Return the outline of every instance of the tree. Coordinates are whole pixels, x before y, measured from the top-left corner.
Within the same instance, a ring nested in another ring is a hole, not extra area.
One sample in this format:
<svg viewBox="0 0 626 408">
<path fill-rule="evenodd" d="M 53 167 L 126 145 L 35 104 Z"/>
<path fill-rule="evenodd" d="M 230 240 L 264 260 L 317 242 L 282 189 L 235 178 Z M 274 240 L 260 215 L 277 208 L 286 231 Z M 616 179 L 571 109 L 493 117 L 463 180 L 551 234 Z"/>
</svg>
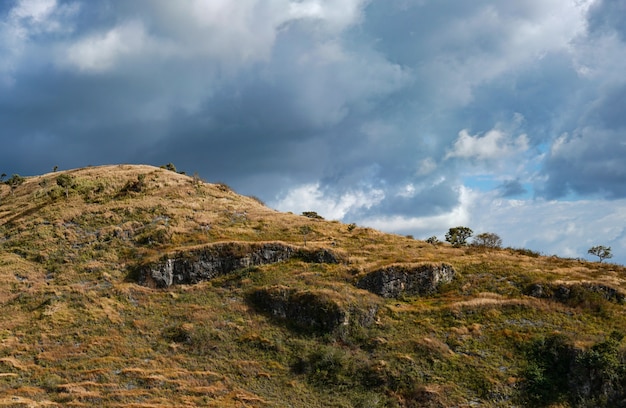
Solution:
<svg viewBox="0 0 626 408">
<path fill-rule="evenodd" d="M 454 247 L 458 247 L 463 246 L 467 244 L 467 239 L 472 236 L 473 232 L 470 228 L 461 226 L 457 226 L 459 227 L 450 228 L 448 232 L 446 233 L 445 238 L 447 242 L 451 243 Z"/>
<path fill-rule="evenodd" d="M 502 240 L 497 234 L 485 232 L 477 235 L 472 241 L 472 245 L 477 246 L 488 248 L 500 248 L 502 245 Z"/>
<path fill-rule="evenodd" d="M 56 179 L 56 181 L 57 185 L 65 189 L 65 194 L 67 199 L 69 196 L 69 188 L 72 187 L 73 183 L 73 177 L 67 174 L 60 174 Z"/>
<path fill-rule="evenodd" d="M 2 173 L 0 176 L 0 182 L 3 182 L 3 180 L 7 175 L 6 173 Z"/>
<path fill-rule="evenodd" d="M 613 256 L 611 252 L 611 247 L 607 247 L 602 245 L 597 245 L 599 246 L 594 246 L 589 249 L 588 253 L 593 255 L 599 257 L 599 262 L 601 262 L 605 259 L 609 259 L 613 257 Z"/>
</svg>

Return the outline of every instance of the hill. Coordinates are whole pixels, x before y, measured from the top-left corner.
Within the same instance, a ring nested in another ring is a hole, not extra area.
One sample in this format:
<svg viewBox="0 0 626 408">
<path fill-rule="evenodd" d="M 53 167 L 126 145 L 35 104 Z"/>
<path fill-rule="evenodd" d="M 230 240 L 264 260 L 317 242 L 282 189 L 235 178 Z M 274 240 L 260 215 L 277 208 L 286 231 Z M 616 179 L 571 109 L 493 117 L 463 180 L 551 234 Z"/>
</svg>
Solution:
<svg viewBox="0 0 626 408">
<path fill-rule="evenodd" d="M 617 265 L 541 256 L 525 249 L 492 249 L 438 245 L 316 217 L 281 213 L 268 208 L 257 199 L 236 194 L 228 187 L 156 167 L 120 165 L 86 168 L 26 178 L 20 185 L 0 184 L 0 406 L 47 407 L 114 406 L 123 407 L 275 407 L 624 406 L 626 399 L 623 338 L 626 328 L 624 309 L 626 268 Z"/>
</svg>

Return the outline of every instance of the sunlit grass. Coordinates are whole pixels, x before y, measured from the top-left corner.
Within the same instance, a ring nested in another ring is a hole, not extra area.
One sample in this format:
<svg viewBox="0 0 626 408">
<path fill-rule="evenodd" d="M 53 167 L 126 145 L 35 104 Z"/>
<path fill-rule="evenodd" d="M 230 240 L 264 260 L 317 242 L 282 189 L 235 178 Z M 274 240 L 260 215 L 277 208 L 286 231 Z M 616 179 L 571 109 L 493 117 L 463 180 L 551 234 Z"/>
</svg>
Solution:
<svg viewBox="0 0 626 408">
<path fill-rule="evenodd" d="M 620 266 L 541 256 L 521 249 L 490 250 L 436 245 L 371 229 L 274 211 L 254 198 L 240 196 L 220 184 L 205 183 L 165 169 L 124 165 L 87 168 L 29 178 L 11 194 L 7 186 L 0 185 L 0 402 L 20 406 L 268 406 L 403 407 L 410 401 L 426 402 L 430 398 L 444 406 L 475 405 L 501 407 L 516 405 L 527 357 L 522 351 L 536 339 L 560 333 L 587 348 L 604 340 L 612 331 L 626 332 L 623 305 L 583 294 L 580 301 L 570 303 L 525 295 L 528 285 L 597 283 L 624 291 L 626 269 Z M 278 242 L 309 248 L 326 248 L 340 255 L 340 264 L 312 264 L 299 259 L 243 269 L 200 284 L 157 290 L 140 286 L 128 278 L 133 267 L 166 255 L 219 242 Z M 249 297 L 254 291 L 278 287 L 317 296 L 328 304 L 353 312 L 375 305 L 378 311 L 370 325 L 349 324 L 328 332 L 306 331 L 253 306 Z M 384 300 L 353 286 L 359 276 L 386 265 L 446 261 L 458 271 L 454 280 L 431 296 Z M 67 192 L 55 183 L 57 176 L 67 173 L 75 182 Z"/>
</svg>

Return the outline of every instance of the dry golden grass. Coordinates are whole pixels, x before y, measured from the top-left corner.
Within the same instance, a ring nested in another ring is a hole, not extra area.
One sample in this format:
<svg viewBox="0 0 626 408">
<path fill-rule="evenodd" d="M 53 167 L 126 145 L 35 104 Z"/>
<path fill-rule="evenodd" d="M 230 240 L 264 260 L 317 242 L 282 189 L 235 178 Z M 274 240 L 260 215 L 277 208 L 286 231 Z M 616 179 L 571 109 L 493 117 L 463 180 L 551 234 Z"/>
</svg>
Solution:
<svg viewBox="0 0 626 408">
<path fill-rule="evenodd" d="M 592 344 L 613 330 L 626 330 L 621 304 L 592 303 L 593 309 L 523 296 L 522 290 L 532 282 L 599 283 L 626 291 L 626 270 L 621 266 L 555 258 L 527 256 L 511 250 L 485 250 L 437 245 L 369 229 L 277 212 L 220 184 L 203 183 L 188 176 L 151 166 L 115 165 L 72 170 L 31 177 L 13 191 L 4 184 L 0 188 L 0 406 L 222 407 L 399 406 L 411 395 L 426 395 L 459 407 L 478 400 L 485 406 L 511 406 L 517 382 L 515 371 L 523 366 L 524 359 L 510 350 L 531 339 L 557 331 L 575 334 L 580 344 Z M 345 260 L 337 265 L 311 264 L 296 260 L 239 271 L 201 284 L 156 290 L 138 285 L 128 278 L 131 267 L 164 255 L 220 242 L 282 242 L 298 247 L 306 241 L 307 248 L 328 248 Z M 254 310 L 245 296 L 257 288 L 277 286 L 312 292 L 344 308 L 380 307 L 374 324 L 316 336 L 294 331 L 282 322 Z M 352 285 L 362 273 L 392 264 L 452 263 L 458 278 L 431 297 L 383 300 Z M 67 195 L 55 181 L 63 173 L 75 180 Z M 502 394 L 501 402 L 491 401 L 484 387 Z M 337 373 L 322 364 L 332 361 Z M 304 226 L 312 231 L 305 236 L 301 233 Z"/>
</svg>

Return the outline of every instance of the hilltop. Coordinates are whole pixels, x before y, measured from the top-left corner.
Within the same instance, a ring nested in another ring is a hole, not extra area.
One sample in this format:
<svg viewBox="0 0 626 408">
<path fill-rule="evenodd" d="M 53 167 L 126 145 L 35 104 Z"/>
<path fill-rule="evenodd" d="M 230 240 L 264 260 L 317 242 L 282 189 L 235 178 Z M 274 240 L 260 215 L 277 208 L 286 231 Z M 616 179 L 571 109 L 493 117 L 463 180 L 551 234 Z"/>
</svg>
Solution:
<svg viewBox="0 0 626 408">
<path fill-rule="evenodd" d="M 257 199 L 237 194 L 228 187 L 153 166 L 115 165 L 56 172 L 28 178 L 16 186 L 0 185 L 0 406 L 46 407 L 89 406 L 134 407 L 272 407 L 625 406 L 626 394 L 624 355 L 626 268 L 614 264 L 545 257 L 524 249 L 493 249 L 436 245 L 355 225 L 272 210 Z"/>
</svg>

